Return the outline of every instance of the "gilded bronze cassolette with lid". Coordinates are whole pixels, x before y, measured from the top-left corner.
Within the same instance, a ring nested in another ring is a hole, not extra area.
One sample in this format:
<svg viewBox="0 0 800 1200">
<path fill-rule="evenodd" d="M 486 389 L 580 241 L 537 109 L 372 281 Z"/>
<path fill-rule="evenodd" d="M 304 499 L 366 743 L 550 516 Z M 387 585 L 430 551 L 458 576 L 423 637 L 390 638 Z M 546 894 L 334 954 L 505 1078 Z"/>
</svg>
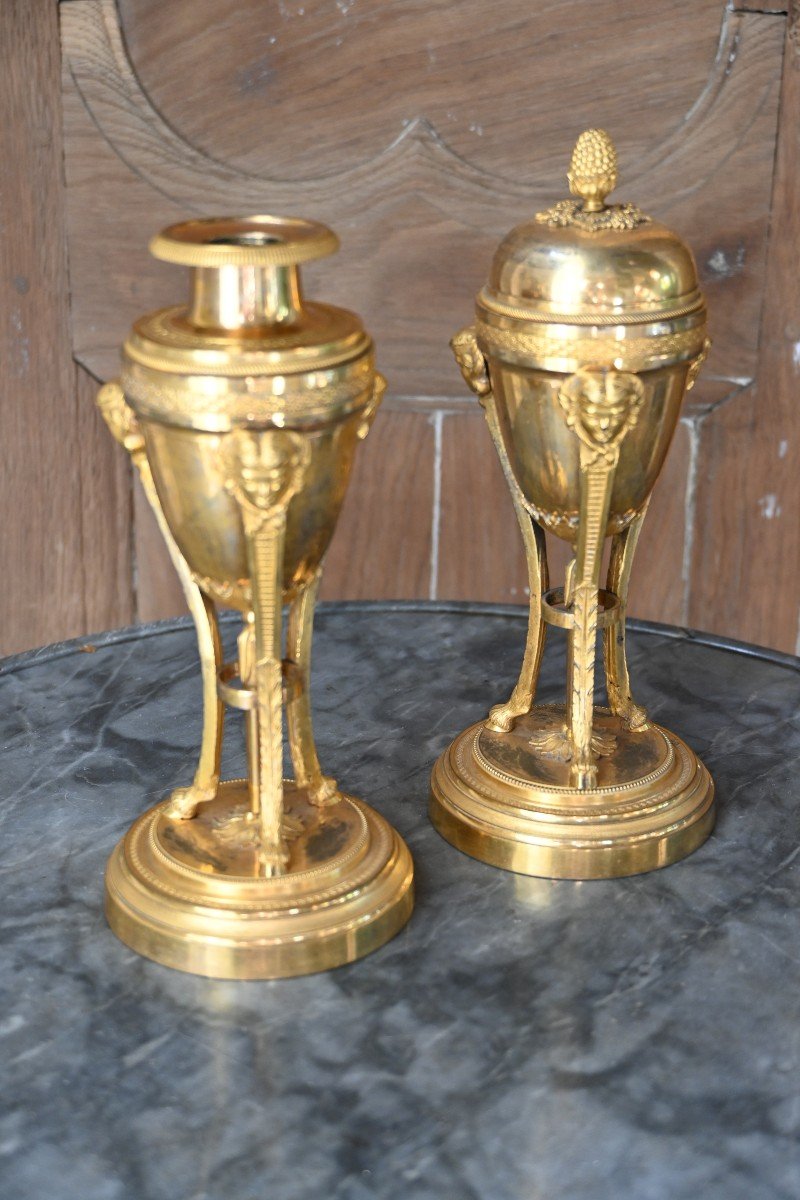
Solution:
<svg viewBox="0 0 800 1200">
<path fill-rule="evenodd" d="M 605 132 L 589 129 L 577 141 L 568 177 L 573 199 L 562 200 L 512 231 L 498 247 L 487 283 L 476 299 L 476 322 L 451 342 L 463 375 L 481 401 L 511 491 L 526 548 L 531 599 L 529 631 L 521 675 L 511 699 L 457 738 L 433 768 L 431 814 L 440 832 L 465 852 L 521 873 L 581 878 L 630 874 L 665 865 L 690 852 L 706 838 L 714 822 L 713 784 L 704 766 L 679 738 L 654 724 L 632 698 L 625 654 L 625 613 L 632 560 L 651 493 L 674 435 L 683 398 L 707 353 L 706 311 L 691 252 L 681 239 L 630 204 L 606 204 L 618 175 L 615 149 Z M 533 704 L 547 625 L 564 628 L 569 640 L 567 703 L 563 706 Z M 562 588 L 549 585 L 545 530 L 570 543 L 573 553 Z M 608 705 L 594 705 L 596 634 L 602 628 Z M 607 580 L 600 586 L 604 538 L 612 538 Z"/>
</svg>

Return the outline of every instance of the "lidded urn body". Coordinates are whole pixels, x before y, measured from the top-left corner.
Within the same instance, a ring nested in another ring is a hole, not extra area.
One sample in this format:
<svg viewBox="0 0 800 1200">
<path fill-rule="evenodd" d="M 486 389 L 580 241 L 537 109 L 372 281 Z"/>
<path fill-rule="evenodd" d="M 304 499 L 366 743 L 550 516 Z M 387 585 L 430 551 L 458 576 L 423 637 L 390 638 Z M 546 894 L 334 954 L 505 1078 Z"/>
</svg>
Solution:
<svg viewBox="0 0 800 1200">
<path fill-rule="evenodd" d="M 617 445 L 619 457 L 611 489 L 606 534 L 622 532 L 644 506 L 661 469 L 677 423 L 684 394 L 692 382 L 707 347 L 706 311 L 690 249 L 666 228 L 646 217 L 631 204 L 585 210 L 586 202 L 566 200 L 513 230 L 498 246 L 487 285 L 477 294 L 475 335 L 480 353 L 486 359 L 505 449 L 535 519 L 548 530 L 574 544 L 579 520 L 582 440 L 565 416 L 566 403 L 591 439 L 591 422 L 597 414 L 598 445 Z M 601 151 L 600 136 L 591 130 L 578 144 L 582 162 Z M 586 371 L 561 399 L 565 380 Z M 588 393 L 606 383 L 600 405 Z M 572 170 L 571 178 L 579 188 L 581 176 Z M 615 401 L 606 393 L 615 388 Z"/>
<path fill-rule="evenodd" d="M 616 151 L 606 133 L 589 129 L 575 147 L 568 178 L 573 199 L 563 200 L 514 229 L 498 246 L 487 282 L 476 298 L 476 321 L 451 342 L 463 375 L 481 401 L 513 498 L 526 548 L 531 596 L 528 638 L 521 676 L 509 702 L 494 706 L 487 720 L 462 734 L 437 763 L 432 778 L 432 817 L 443 835 L 471 854 L 524 873 L 572 877 L 623 875 L 664 865 L 688 853 L 705 839 L 713 824 L 713 785 L 706 770 L 682 741 L 650 722 L 631 694 L 625 651 L 625 609 L 632 560 L 650 496 L 674 435 L 684 394 L 691 386 L 708 349 L 706 311 L 692 254 L 680 238 L 630 204 L 605 204 L 616 183 Z M 564 707 L 533 705 L 547 625 L 563 628 L 569 639 L 567 698 Z M 545 531 L 570 543 L 573 553 L 563 586 L 549 587 Z M 608 706 L 594 706 L 595 645 L 598 629 L 603 630 Z M 612 538 L 608 578 L 599 586 L 605 538 Z"/>
<path fill-rule="evenodd" d="M 121 378 L 101 389 L 99 404 L 113 432 L 131 454 L 177 570 L 197 628 L 203 683 L 203 736 L 195 780 L 143 815 L 113 853 L 106 876 L 107 913 L 113 928 L 131 947 L 166 964 L 203 974 L 242 979 L 299 974 L 351 961 L 386 941 L 409 918 L 412 902 L 412 868 L 407 849 L 395 831 L 368 806 L 345 795 L 320 769 L 312 731 L 309 688 L 312 623 L 321 567 L 344 498 L 356 447 L 369 429 L 385 385 L 375 370 L 373 343 L 355 313 L 303 298 L 299 265 L 337 249 L 336 235 L 320 224 L 299 219 L 258 216 L 185 221 L 164 231 L 150 243 L 155 257 L 193 269 L 189 303 L 155 311 L 136 322 L 124 346 Z M 247 779 L 219 782 L 224 704 L 246 713 Z M 216 606 L 235 608 L 244 618 L 234 662 L 223 662 Z M 294 779 L 283 779 L 284 710 Z"/>
</svg>

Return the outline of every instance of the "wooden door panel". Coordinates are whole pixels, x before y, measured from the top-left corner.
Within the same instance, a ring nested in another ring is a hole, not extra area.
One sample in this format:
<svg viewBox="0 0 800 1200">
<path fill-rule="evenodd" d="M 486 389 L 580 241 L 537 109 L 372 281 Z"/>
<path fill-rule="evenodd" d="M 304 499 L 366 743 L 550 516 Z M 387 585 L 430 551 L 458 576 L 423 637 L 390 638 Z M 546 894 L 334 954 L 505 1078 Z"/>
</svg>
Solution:
<svg viewBox="0 0 800 1200">
<path fill-rule="evenodd" d="M 260 177 L 303 183 L 378 161 L 399 140 L 412 134 L 414 121 L 425 121 L 452 154 L 478 171 L 533 185 L 548 177 L 562 181 L 567 150 L 587 112 L 592 123 L 620 127 L 620 149 L 629 161 L 657 162 L 660 142 L 685 139 L 685 126 L 694 124 L 738 57 L 740 21 L 717 0 L 652 0 L 645 15 L 618 0 L 573 0 L 568 4 L 507 0 L 489 10 L 482 0 L 239 0 L 220 15 L 219 0 L 121 0 L 119 11 L 128 55 L 146 96 L 180 136 L 205 155 Z M 642 99 L 631 121 L 632 97 Z"/>
<path fill-rule="evenodd" d="M 325 220 L 342 233 L 343 251 L 312 274 L 318 292 L 363 312 L 376 336 L 395 396 L 452 395 L 458 384 L 446 345 L 455 324 L 467 317 L 498 240 L 508 228 L 565 192 L 565 169 L 575 134 L 586 125 L 604 123 L 619 142 L 624 193 L 691 239 L 714 313 L 715 347 L 708 371 L 726 380 L 754 375 L 771 187 L 783 30 L 773 19 L 756 13 L 731 13 L 720 3 L 650 5 L 646 25 L 626 5 L 587 0 L 565 25 L 563 5 L 507 4 L 499 27 L 486 30 L 477 4 L 433 4 L 416 23 L 393 18 L 416 5 L 376 3 L 351 22 L 356 6 L 338 17 L 366 64 L 345 72 L 328 98 L 318 73 L 335 69 L 327 53 L 331 6 L 310 0 L 301 19 L 282 19 L 283 5 L 246 4 L 225 22 L 201 21 L 205 0 L 177 0 L 153 18 L 143 0 L 126 0 L 123 38 L 111 0 L 75 0 L 65 9 L 66 111 L 75 348 L 81 362 L 103 374 L 132 317 L 177 295 L 177 274 L 149 260 L 144 248 L 151 231 L 180 213 L 264 209 L 300 212 Z M 253 96 L 239 75 L 277 28 L 294 52 Z M 471 67 L 467 72 L 421 70 L 419 46 L 446 47 Z M 226 148 L 243 140 L 251 147 L 244 166 Z M 673 29 L 660 56 L 655 50 L 661 26 Z M 597 71 L 578 70 L 590 48 Z M 517 47 L 507 65 L 509 28 L 515 31 Z M 366 84 L 378 61 L 384 83 Z M 480 77 L 490 93 L 476 109 Z"/>
<path fill-rule="evenodd" d="M 745 529 L 758 532 L 758 561 L 780 554 L 775 526 L 754 517 L 761 482 L 715 491 L 715 480 L 739 479 L 723 424 L 758 430 L 747 460 L 763 476 L 771 470 L 768 444 L 796 436 L 783 341 L 764 366 L 766 272 L 789 295 L 793 281 L 779 273 L 769 239 L 784 40 L 789 35 L 788 65 L 796 72 L 794 43 L 785 13 L 731 7 L 720 0 L 656 0 L 644 10 L 617 0 L 508 0 L 490 11 L 477 0 L 245 0 L 221 10 L 215 0 L 70 0 L 62 6 L 67 203 L 74 354 L 99 379 L 116 371 L 117 349 L 133 317 L 182 295 L 180 272 L 149 259 L 145 244 L 157 228 L 186 214 L 228 211 L 287 211 L 324 219 L 340 232 L 343 250 L 307 271 L 307 291 L 358 310 L 377 339 L 379 365 L 389 379 L 388 418 L 406 423 L 397 450 L 424 443 L 431 478 L 416 497 L 400 571 L 358 544 L 381 518 L 388 478 L 367 445 L 346 510 L 330 560 L 327 595 L 512 595 L 521 566 L 509 504 L 492 508 L 511 528 L 502 535 L 475 536 L 468 493 L 480 462 L 498 484 L 488 436 L 471 408 L 446 342 L 470 318 L 473 297 L 502 233 L 565 192 L 565 169 L 574 138 L 584 126 L 603 125 L 617 142 L 621 163 L 620 198 L 632 198 L 691 241 L 709 300 L 714 348 L 691 398 L 639 551 L 635 611 L 788 646 L 797 637 L 797 569 L 783 565 L 784 599 L 752 618 L 729 600 L 732 587 L 757 583 L 739 545 Z M 174 589 L 162 583 L 167 565 L 150 523 L 136 516 L 138 612 L 164 616 L 179 603 Z M 650 571 L 681 576 L 666 587 Z M 712 580 L 706 567 L 711 547 L 716 567 Z M 780 380 L 781 396 L 771 397 L 772 378 Z M 788 504 L 795 493 L 780 475 Z"/>
</svg>

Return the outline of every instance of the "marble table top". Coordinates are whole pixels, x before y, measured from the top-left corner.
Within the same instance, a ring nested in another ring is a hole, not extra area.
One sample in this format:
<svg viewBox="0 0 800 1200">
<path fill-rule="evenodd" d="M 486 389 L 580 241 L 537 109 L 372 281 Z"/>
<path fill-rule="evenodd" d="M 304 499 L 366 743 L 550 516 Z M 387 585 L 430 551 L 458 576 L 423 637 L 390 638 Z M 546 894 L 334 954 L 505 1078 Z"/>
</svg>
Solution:
<svg viewBox="0 0 800 1200">
<path fill-rule="evenodd" d="M 317 736 L 323 767 L 388 816 L 406 838 L 417 863 L 417 907 L 410 923 L 396 939 L 366 960 L 324 975 L 265 983 L 210 982 L 163 968 L 133 955 L 109 932 L 102 913 L 104 863 L 118 837 L 144 807 L 191 776 L 199 726 L 199 688 L 193 632 L 185 621 L 127 630 L 7 659 L 0 668 L 2 738 L 0 876 L 0 1196 L 15 1200 L 678 1200 L 797 1200 L 800 1195 L 800 661 L 658 627 L 635 627 L 629 640 L 637 697 L 700 753 L 718 782 L 719 816 L 715 834 L 694 856 L 665 870 L 619 881 L 579 883 L 520 878 L 464 857 L 439 838 L 426 819 L 428 776 L 434 759 L 452 737 L 508 692 L 520 661 L 526 623 L 520 610 L 418 605 L 330 606 L 318 615 L 314 686 Z M 558 699 L 564 676 L 563 640 L 553 635 L 545 659 L 543 699 Z M 233 774 L 244 769 L 242 731 L 231 718 L 224 765 Z"/>
</svg>

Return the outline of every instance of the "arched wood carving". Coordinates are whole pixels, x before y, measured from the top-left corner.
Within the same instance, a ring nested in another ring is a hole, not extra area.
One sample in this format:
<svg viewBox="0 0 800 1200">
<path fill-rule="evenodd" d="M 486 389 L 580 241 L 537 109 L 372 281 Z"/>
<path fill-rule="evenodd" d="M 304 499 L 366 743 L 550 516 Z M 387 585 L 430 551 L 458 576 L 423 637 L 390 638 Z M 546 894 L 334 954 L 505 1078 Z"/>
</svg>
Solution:
<svg viewBox="0 0 800 1200">
<path fill-rule="evenodd" d="M 343 253 L 319 272 L 329 293 L 371 314 L 395 395 L 443 395 L 458 390 L 445 348 L 454 318 L 469 313 L 472 292 L 483 276 L 498 236 L 562 193 L 571 137 L 603 102 L 604 84 L 614 92 L 613 57 L 623 30 L 630 38 L 626 59 L 674 58 L 671 78 L 641 83 L 646 119 L 635 95 L 604 102 L 623 153 L 621 195 L 631 198 L 687 234 L 698 249 L 718 328 L 710 373 L 733 380 L 754 375 L 755 326 L 770 186 L 770 155 L 763 153 L 763 174 L 740 169 L 774 133 L 778 83 L 774 70 L 781 30 L 759 14 L 732 11 L 717 0 L 692 6 L 661 2 L 648 13 L 648 29 L 607 1 L 577 4 L 595 14 L 580 52 L 555 65 L 545 44 L 530 44 L 524 94 L 511 95 L 497 83 L 508 47 L 492 46 L 492 31 L 476 24 L 477 11 L 471 3 L 440 5 L 438 54 L 449 35 L 483 47 L 479 78 L 425 90 L 434 109 L 450 103 L 471 110 L 482 90 L 500 92 L 494 102 L 505 159 L 482 148 L 495 140 L 490 99 L 482 99 L 480 135 L 454 149 L 447 128 L 429 117 L 424 97 L 405 96 L 404 117 L 378 146 L 359 114 L 370 98 L 345 93 L 340 115 L 325 128 L 340 144 L 324 148 L 324 169 L 314 174 L 317 133 L 300 112 L 282 142 L 294 141 L 301 166 L 288 178 L 270 170 L 270 88 L 263 88 L 248 109 L 238 105 L 238 126 L 250 113 L 250 170 L 221 160 L 224 138 L 217 135 L 217 155 L 197 149 L 152 102 L 129 55 L 115 0 L 71 0 L 62 13 L 67 95 L 66 125 L 76 342 L 81 360 L 102 373 L 103 355 L 117 343 L 129 317 L 142 310 L 120 289 L 100 295 L 99 282 L 128 284 L 132 269 L 147 280 L 161 274 L 142 253 L 149 232 L 175 214 L 263 210 L 301 212 L 325 219 L 343 233 Z M 185 32 L 163 61 L 170 66 L 173 98 L 185 90 L 183 72 L 211 3 L 178 1 L 170 6 L 174 28 Z M 654 26 L 672 16 L 703 44 L 709 62 L 678 60 L 674 45 L 655 50 Z M 252 38 L 281 27 L 285 4 L 245 4 L 240 30 Z M 123 7 L 137 43 L 163 26 L 165 8 L 128 0 Z M 288 116 L 286 89 L 302 93 L 309 60 L 299 55 L 274 84 L 284 119 Z M 309 0 L 302 8 L 308 46 L 330 5 Z M 521 40 L 541 22 L 528 3 L 508 0 L 519 21 Z M 231 40 L 227 22 L 202 40 L 210 59 Z M 372 2 L 369 11 L 386 25 L 404 6 Z M 192 106 L 216 112 L 225 97 L 210 88 Z M 542 87 L 543 63 L 563 76 L 561 89 Z M 580 12 L 569 16 L 573 34 L 581 29 Z M 246 42 L 227 51 L 247 60 Z M 103 210 L 102 229 L 91 218 L 99 203 Z M 346 28 L 347 1 L 342 0 L 339 25 Z M 364 31 L 362 59 L 370 53 L 369 32 Z M 94 164 L 91 184 L 78 173 Z M 109 199 L 96 189 L 98 171 Z M 442 30 L 445 6 L 454 16 Z M 659 99 L 666 110 L 652 117 Z"/>
<path fill-rule="evenodd" d="M 379 365 L 389 380 L 389 398 L 357 470 L 324 578 L 328 595 L 524 599 L 525 570 L 502 479 L 448 352 L 448 338 L 467 320 L 497 241 L 512 225 L 565 194 L 565 169 L 574 137 L 584 126 L 605 125 L 620 148 L 621 181 L 616 198 L 633 200 L 691 241 L 712 315 L 713 353 L 691 397 L 648 518 L 654 530 L 637 567 L 632 613 L 693 624 L 789 647 L 796 637 L 798 597 L 783 585 L 780 601 L 740 605 L 744 589 L 759 595 L 767 558 L 789 563 L 778 512 L 800 507 L 800 486 L 785 479 L 779 446 L 800 440 L 785 382 L 793 377 L 791 330 L 783 318 L 793 284 L 770 241 L 770 221 L 791 229 L 787 162 L 797 162 L 796 137 L 777 144 L 779 215 L 772 208 L 783 47 L 794 65 L 795 23 L 780 12 L 716 0 L 655 0 L 644 9 L 615 0 L 507 1 L 488 10 L 484 0 L 244 0 L 223 9 L 210 0 L 66 0 L 61 4 L 66 174 L 73 347 L 77 360 L 100 379 L 115 373 L 119 343 L 136 315 L 175 299 L 179 274 L 149 259 L 146 242 L 158 227 L 191 213 L 258 210 L 287 211 L 323 219 L 342 236 L 342 251 L 309 274 L 309 289 L 363 313 L 376 337 Z M 168 614 L 176 602 L 144 513 L 135 508 L 137 612 L 145 617 Z M 388 537 L 380 522 L 387 503 L 403 517 L 404 537 Z M 756 579 L 741 548 L 749 536 L 763 560 Z M 784 112 L 790 112 L 797 69 L 784 74 Z M 746 451 L 752 463 L 742 488 L 739 456 Z"/>
</svg>

